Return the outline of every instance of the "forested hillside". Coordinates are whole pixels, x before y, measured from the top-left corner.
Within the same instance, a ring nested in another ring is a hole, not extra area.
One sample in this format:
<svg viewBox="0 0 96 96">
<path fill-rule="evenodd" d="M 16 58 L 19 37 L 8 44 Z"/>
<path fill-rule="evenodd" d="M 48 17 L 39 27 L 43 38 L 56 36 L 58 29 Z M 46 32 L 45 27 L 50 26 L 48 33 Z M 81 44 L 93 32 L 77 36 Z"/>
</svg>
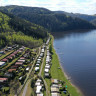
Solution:
<svg viewBox="0 0 96 96">
<path fill-rule="evenodd" d="M 95 19 L 96 21 L 96 15 L 90 15 L 84 14 L 74 13 L 70 13 L 62 11 L 55 11 L 55 13 L 62 14 L 67 14 L 65 15 L 70 16 L 80 18 L 88 21 L 96 25 Z"/>
<path fill-rule="evenodd" d="M 90 22 L 96 26 L 96 19 L 95 19 Z"/>
<path fill-rule="evenodd" d="M 50 31 L 54 32 L 63 31 L 69 30 L 84 29 L 91 29 L 96 28 L 96 27 L 87 21 L 77 18 L 69 17 L 71 16 L 66 16 L 64 13 L 62 14 L 54 12 L 51 11 L 43 8 L 32 7 L 16 6 L 8 6 L 4 7 L 1 7 L 0 9 L 6 12 L 9 12 L 19 17 L 27 20 L 31 22 L 42 26 L 46 28 Z"/>
<path fill-rule="evenodd" d="M 8 44 L 10 45 L 14 43 L 16 43 L 24 45 L 32 48 L 35 47 L 40 46 L 46 38 L 48 35 L 47 30 L 40 26 L 29 22 L 25 20 L 19 18 L 10 14 L 4 12 L 0 12 L 0 48 Z"/>
</svg>

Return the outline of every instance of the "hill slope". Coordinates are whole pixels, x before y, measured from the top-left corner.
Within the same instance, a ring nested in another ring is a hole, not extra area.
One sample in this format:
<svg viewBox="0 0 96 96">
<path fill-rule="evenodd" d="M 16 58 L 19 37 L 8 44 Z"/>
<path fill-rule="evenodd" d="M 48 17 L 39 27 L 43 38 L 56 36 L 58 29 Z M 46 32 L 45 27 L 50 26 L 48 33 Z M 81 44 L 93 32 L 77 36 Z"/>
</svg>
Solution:
<svg viewBox="0 0 96 96">
<path fill-rule="evenodd" d="M 15 43 L 22 44 L 26 46 L 30 46 L 31 48 L 34 47 L 39 46 L 42 42 L 43 44 L 43 40 L 45 40 L 48 35 L 47 34 L 47 30 L 46 30 L 42 27 L 38 25 L 31 23 L 25 20 L 24 20 L 12 15 L 1 11 L 0 14 L 0 47 L 5 46 L 3 45 Z"/>
<path fill-rule="evenodd" d="M 16 6 L 8 6 L 0 8 L 2 10 L 3 10 L 7 12 L 9 12 L 15 15 L 27 20 L 31 22 L 42 26 L 48 29 L 49 29 L 49 31 L 57 32 L 60 31 L 72 30 L 81 29 L 91 29 L 96 28 L 96 27 L 87 21 L 79 19 L 80 18 L 73 18 L 69 16 L 64 15 L 66 14 L 61 14 L 53 12 L 49 10 L 42 8 L 32 7 Z"/>
</svg>

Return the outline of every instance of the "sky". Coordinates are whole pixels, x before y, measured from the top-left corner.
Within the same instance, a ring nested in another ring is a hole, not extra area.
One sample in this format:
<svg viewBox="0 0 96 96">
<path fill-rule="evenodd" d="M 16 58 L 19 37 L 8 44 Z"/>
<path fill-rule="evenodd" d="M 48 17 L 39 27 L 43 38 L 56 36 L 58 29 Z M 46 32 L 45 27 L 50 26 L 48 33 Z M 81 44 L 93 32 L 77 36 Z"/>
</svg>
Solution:
<svg viewBox="0 0 96 96">
<path fill-rule="evenodd" d="M 63 11 L 75 13 L 89 14 L 94 15 L 92 14 L 96 14 L 96 0 L 0 0 L 0 6 L 11 5 L 20 5 L 24 6 L 39 7 L 43 7 L 53 11 Z"/>
</svg>

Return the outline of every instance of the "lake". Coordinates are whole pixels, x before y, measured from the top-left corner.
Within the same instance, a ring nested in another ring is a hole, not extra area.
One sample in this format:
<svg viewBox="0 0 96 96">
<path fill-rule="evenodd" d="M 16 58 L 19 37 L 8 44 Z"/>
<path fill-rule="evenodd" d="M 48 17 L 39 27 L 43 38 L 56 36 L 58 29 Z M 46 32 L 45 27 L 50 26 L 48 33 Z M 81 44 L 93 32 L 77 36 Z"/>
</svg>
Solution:
<svg viewBox="0 0 96 96">
<path fill-rule="evenodd" d="M 69 77 L 71 77 L 71 82 L 75 85 L 81 90 L 84 95 L 85 96 L 96 96 L 96 30 L 90 30 L 92 31 L 85 30 L 87 31 L 80 31 L 64 32 L 59 32 L 54 34 L 53 32 L 54 38 L 54 47 L 56 51 L 59 56 L 60 61 L 62 66 L 64 70 L 68 76 Z"/>
</svg>

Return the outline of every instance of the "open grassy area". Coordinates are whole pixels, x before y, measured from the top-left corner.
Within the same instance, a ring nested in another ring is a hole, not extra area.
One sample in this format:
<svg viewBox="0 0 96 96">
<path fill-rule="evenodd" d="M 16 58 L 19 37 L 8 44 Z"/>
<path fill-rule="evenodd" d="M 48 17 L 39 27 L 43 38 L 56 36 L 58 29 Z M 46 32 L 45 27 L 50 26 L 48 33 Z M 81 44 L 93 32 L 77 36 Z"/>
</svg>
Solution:
<svg viewBox="0 0 96 96">
<path fill-rule="evenodd" d="M 31 87 L 31 80 L 30 80 L 28 85 L 26 95 L 24 96 L 31 96 L 32 91 L 33 91 Z"/>
<path fill-rule="evenodd" d="M 77 89 L 73 86 L 72 85 L 69 80 L 67 80 L 60 65 L 59 58 L 58 60 L 58 55 L 56 53 L 54 48 L 53 47 L 53 40 L 54 40 L 52 36 L 51 43 L 50 43 L 52 46 L 52 54 L 53 52 L 52 57 L 52 62 L 51 71 L 51 75 L 53 79 L 57 79 L 60 80 L 65 81 L 65 85 L 69 86 L 68 87 L 67 89 L 68 91 L 71 95 L 72 96 L 82 96 L 82 95 L 79 91 L 78 93 L 78 89 Z M 63 92 L 62 95 L 62 96 L 66 96 Z"/>
</svg>

